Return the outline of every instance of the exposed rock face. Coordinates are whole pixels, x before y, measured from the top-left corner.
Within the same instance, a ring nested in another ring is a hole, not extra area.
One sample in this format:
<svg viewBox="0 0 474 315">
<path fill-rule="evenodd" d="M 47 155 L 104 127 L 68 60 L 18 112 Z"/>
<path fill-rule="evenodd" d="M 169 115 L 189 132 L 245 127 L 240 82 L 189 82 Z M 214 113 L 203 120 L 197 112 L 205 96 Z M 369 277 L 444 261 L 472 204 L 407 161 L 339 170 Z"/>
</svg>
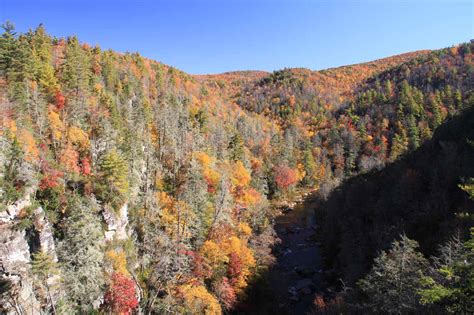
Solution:
<svg viewBox="0 0 474 315">
<path fill-rule="evenodd" d="M 39 236 L 39 241 L 42 252 L 49 253 L 52 257 L 54 262 L 58 262 L 54 240 L 52 228 L 50 223 L 45 216 L 44 210 L 39 206 L 34 212 L 35 215 L 34 226 Z"/>
<path fill-rule="evenodd" d="M 105 221 L 107 225 L 107 231 L 105 231 L 105 238 L 108 242 L 115 238 L 119 240 L 124 240 L 128 238 L 127 228 L 128 222 L 128 205 L 126 202 L 116 213 L 112 208 L 108 207 L 104 207 L 103 215 Z"/>
<path fill-rule="evenodd" d="M 0 212 L 0 224 L 9 223 L 11 222 L 17 217 L 21 210 L 31 205 L 30 194 L 25 194 L 24 198 L 21 199 L 17 201 L 13 204 L 8 206 L 7 207 L 4 211 Z"/>
<path fill-rule="evenodd" d="M 26 237 L 24 230 L 20 231 L 14 230 L 15 219 L 22 209 L 32 204 L 28 193 L 24 198 L 9 206 L 4 211 L 0 212 L 0 280 L 9 285 L 9 290 L 0 297 L 0 311 L 9 314 L 19 313 L 22 314 L 38 314 L 40 311 L 40 305 L 35 296 L 31 279 L 30 266 L 30 252 Z"/>
<path fill-rule="evenodd" d="M 34 279 L 31 270 L 31 250 L 29 246 L 25 230 L 19 230 L 13 229 L 18 222 L 18 217 L 22 210 L 31 206 L 30 194 L 35 190 L 31 188 L 26 191 L 24 197 L 0 211 L 0 286 L 6 285 L 7 292 L 0 296 L 0 314 L 39 314 L 41 310 L 41 303 L 35 294 Z M 50 255 L 54 261 L 58 262 L 52 226 L 45 214 L 43 207 L 37 207 L 33 213 L 33 224 L 40 250 Z M 115 239 L 123 240 L 128 238 L 127 228 L 128 224 L 128 204 L 124 204 L 117 212 L 108 207 L 104 207 L 103 215 L 107 226 L 105 237 L 108 241 Z M 61 287 L 59 274 L 47 279 L 50 296 L 54 304 L 58 301 L 63 293 Z M 96 307 L 97 309 L 102 300 L 98 300 Z"/>
<path fill-rule="evenodd" d="M 34 212 L 34 225 L 35 229 L 38 234 L 40 249 L 42 252 L 47 253 L 51 256 L 54 262 L 58 262 L 52 227 L 49 221 L 45 216 L 45 213 L 42 207 L 38 207 Z M 53 275 L 46 280 L 50 291 L 51 298 L 55 304 L 58 301 L 62 294 L 60 284 L 60 280 L 61 280 L 59 275 Z"/>
<path fill-rule="evenodd" d="M 29 245 L 27 241 L 25 230 L 15 230 L 14 227 L 17 222 L 17 215 L 26 207 L 31 206 L 30 191 L 28 191 L 24 198 L 7 207 L 4 211 L 0 212 L 0 280 L 8 283 L 9 289 L 0 299 L 0 312 L 22 314 L 36 314 L 40 313 L 40 304 L 34 293 L 33 283 L 31 271 L 31 254 Z M 52 256 L 54 261 L 58 261 L 51 224 L 47 219 L 42 208 L 38 207 L 34 212 L 34 226 L 39 238 L 40 250 L 46 252 Z M 47 279 L 49 288 L 59 288 L 51 291 L 51 295 L 54 301 L 60 297 L 59 287 L 60 277 L 56 275 Z"/>
<path fill-rule="evenodd" d="M 25 238 L 25 231 L 15 231 L 5 224 L 0 225 L 0 226 L 0 279 L 9 282 L 11 289 L 0 300 L 5 312 L 8 314 L 18 313 L 19 311 L 24 314 L 38 314 L 40 311 L 40 305 L 35 296 L 31 280 L 30 265 L 30 253 L 28 245 Z"/>
</svg>

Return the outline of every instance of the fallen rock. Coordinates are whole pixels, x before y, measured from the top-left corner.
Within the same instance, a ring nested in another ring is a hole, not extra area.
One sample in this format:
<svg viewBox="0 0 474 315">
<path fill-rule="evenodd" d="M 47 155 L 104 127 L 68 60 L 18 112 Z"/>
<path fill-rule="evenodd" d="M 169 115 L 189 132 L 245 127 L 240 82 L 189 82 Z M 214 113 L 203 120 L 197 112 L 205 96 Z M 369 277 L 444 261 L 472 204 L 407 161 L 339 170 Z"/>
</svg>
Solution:
<svg viewBox="0 0 474 315">
<path fill-rule="evenodd" d="M 308 287 L 306 287 L 302 289 L 301 292 L 303 295 L 308 295 L 312 293 L 312 290 Z"/>
<path fill-rule="evenodd" d="M 295 286 L 297 290 L 301 290 L 308 287 L 313 286 L 315 286 L 314 285 L 311 279 L 307 278 L 306 278 L 298 281 Z"/>
<path fill-rule="evenodd" d="M 296 266 L 295 268 L 294 266 L 294 271 L 300 276 L 306 278 L 313 275 L 315 272 L 315 270 L 311 268 L 305 267 Z"/>
<path fill-rule="evenodd" d="M 287 292 L 291 295 L 297 295 L 297 291 L 296 287 L 292 286 L 288 288 Z"/>
<path fill-rule="evenodd" d="M 314 274 L 312 277 L 313 284 L 314 283 L 320 283 L 321 279 L 320 275 L 318 274 Z"/>
<path fill-rule="evenodd" d="M 298 296 L 296 295 L 289 298 L 290 301 L 298 302 L 300 300 Z"/>
<path fill-rule="evenodd" d="M 284 214 L 286 214 L 292 211 L 293 209 L 290 207 L 286 205 L 282 207 L 281 208 L 281 212 Z"/>
</svg>

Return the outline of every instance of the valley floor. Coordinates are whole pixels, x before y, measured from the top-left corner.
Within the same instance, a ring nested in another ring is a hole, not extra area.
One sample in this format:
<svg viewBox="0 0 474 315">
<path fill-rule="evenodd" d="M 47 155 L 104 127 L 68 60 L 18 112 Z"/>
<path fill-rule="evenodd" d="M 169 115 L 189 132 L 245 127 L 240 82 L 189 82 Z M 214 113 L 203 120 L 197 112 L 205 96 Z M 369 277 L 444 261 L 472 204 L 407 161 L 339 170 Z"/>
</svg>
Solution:
<svg viewBox="0 0 474 315">
<path fill-rule="evenodd" d="M 265 286 L 266 295 L 260 295 L 248 304 L 249 309 L 237 314 L 276 314 L 305 314 L 311 311 L 315 294 L 321 290 L 321 280 L 322 266 L 320 248 L 315 236 L 317 226 L 315 215 L 316 199 L 314 195 L 310 193 L 292 207 L 284 207 L 284 213 L 275 219 L 275 231 L 282 242 L 273 249 L 277 261 L 264 277 L 264 282 L 255 284 L 255 286 Z M 263 290 L 260 288 L 251 288 L 255 290 Z"/>
<path fill-rule="evenodd" d="M 277 264 L 269 271 L 269 281 L 271 286 L 275 291 L 276 297 L 278 301 L 278 307 L 283 311 L 293 314 L 304 314 L 310 310 L 314 299 L 314 293 L 320 290 L 321 256 L 320 249 L 315 237 L 316 228 L 315 209 L 315 200 L 312 195 L 308 195 L 303 201 L 296 204 L 293 209 L 286 214 L 276 218 L 275 230 L 282 242 L 275 250 L 277 257 Z"/>
</svg>

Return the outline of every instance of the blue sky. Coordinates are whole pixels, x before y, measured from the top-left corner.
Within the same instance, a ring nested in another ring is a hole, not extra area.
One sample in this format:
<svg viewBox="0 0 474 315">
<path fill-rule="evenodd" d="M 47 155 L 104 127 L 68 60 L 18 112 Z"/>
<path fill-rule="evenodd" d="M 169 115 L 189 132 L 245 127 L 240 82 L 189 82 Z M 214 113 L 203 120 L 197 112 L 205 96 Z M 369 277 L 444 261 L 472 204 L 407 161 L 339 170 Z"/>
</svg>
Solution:
<svg viewBox="0 0 474 315">
<path fill-rule="evenodd" d="M 174 0 L 164 1 L 128 0 L 81 0 L 0 0 L 0 22 L 11 20 L 22 33 L 42 22 L 50 34 L 59 37 L 77 35 L 81 41 L 120 51 L 138 52 L 145 56 L 166 63 L 193 74 L 216 73 L 234 70 L 265 70 L 270 71 L 287 67 L 306 67 L 314 70 L 368 61 L 413 50 L 442 48 L 474 39 L 474 0 L 423 0 L 419 1 L 411 0 L 358 0 L 343 1 L 263 0 Z"/>
</svg>

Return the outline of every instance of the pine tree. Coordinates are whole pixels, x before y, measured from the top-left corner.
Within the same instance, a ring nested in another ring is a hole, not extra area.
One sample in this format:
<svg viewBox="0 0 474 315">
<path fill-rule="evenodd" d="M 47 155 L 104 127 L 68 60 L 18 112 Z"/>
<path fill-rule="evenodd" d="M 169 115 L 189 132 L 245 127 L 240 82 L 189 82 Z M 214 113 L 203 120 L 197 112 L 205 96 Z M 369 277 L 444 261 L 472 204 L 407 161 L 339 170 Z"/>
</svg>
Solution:
<svg viewBox="0 0 474 315">
<path fill-rule="evenodd" d="M 2 25 L 4 32 L 0 38 L 0 74 L 6 77 L 8 86 L 8 95 L 10 99 L 17 102 L 21 106 L 21 110 L 26 113 L 27 109 L 28 94 L 27 89 L 27 80 L 30 76 L 31 72 L 31 49 L 24 35 L 17 37 L 14 29 L 14 25 L 9 22 Z"/>
<path fill-rule="evenodd" d="M 61 68 L 61 78 L 64 85 L 69 91 L 77 94 L 87 88 L 89 78 L 88 77 L 89 72 L 87 56 L 81 47 L 77 37 L 75 36 L 68 39 L 68 43 L 66 51 L 65 61 Z"/>
<path fill-rule="evenodd" d="M 59 275 L 59 268 L 57 263 L 49 253 L 41 251 L 33 254 L 33 259 L 31 264 L 33 273 L 39 280 L 39 284 L 46 292 L 49 305 L 50 304 L 53 314 L 56 314 L 56 309 L 55 302 L 52 297 L 51 291 L 52 289 L 49 280 L 52 277 Z"/>
<path fill-rule="evenodd" d="M 99 217 L 97 215 L 99 208 L 95 200 L 89 199 L 80 200 L 78 196 L 69 201 L 69 216 L 64 223 L 66 227 L 64 238 L 58 246 L 58 251 L 64 282 L 65 291 L 67 295 L 67 299 L 73 304 L 78 312 L 87 312 L 92 310 L 92 307 L 102 295 L 105 284 L 104 276 L 102 268 L 104 259 L 103 248 L 103 243 L 104 237 Z"/>
<path fill-rule="evenodd" d="M 399 130 L 395 135 L 392 140 L 392 144 L 390 154 L 390 161 L 395 161 L 401 154 L 405 153 L 408 149 L 408 139 L 405 130 L 401 124 L 399 124 Z"/>
<path fill-rule="evenodd" d="M 0 206 L 5 206 L 19 199 L 22 194 L 22 190 L 20 185 L 20 178 L 19 169 L 23 162 L 24 155 L 18 142 L 15 137 L 11 142 L 5 143 L 6 150 L 3 152 L 5 163 L 3 164 L 3 168 L 0 172 Z"/>
<path fill-rule="evenodd" d="M 414 111 L 413 104 L 413 100 L 412 89 L 407 80 L 402 81 L 402 85 L 399 97 L 400 103 L 404 109 L 405 113 L 413 113 Z"/>
<path fill-rule="evenodd" d="M 51 39 L 47 34 L 42 24 L 30 35 L 30 40 L 33 51 L 33 68 L 36 81 L 39 82 L 43 90 L 51 96 L 58 90 L 59 86 L 52 63 L 53 61 Z"/>
<path fill-rule="evenodd" d="M 431 127 L 433 130 L 437 128 L 442 123 L 443 119 L 441 109 L 441 105 L 439 93 L 434 94 L 436 95 L 430 95 L 429 101 L 430 105 L 431 113 L 432 111 Z"/>
<path fill-rule="evenodd" d="M 90 57 L 80 44 L 76 37 L 72 37 L 68 39 L 68 44 L 66 48 L 66 54 L 64 62 L 61 66 L 60 73 L 61 73 L 60 78 L 62 89 L 67 99 L 66 111 L 68 119 L 69 119 L 77 124 L 84 121 L 87 114 L 87 106 L 84 106 L 89 91 L 88 87 L 92 74 L 90 63 Z"/>
<path fill-rule="evenodd" d="M 312 186 L 316 183 L 317 180 L 316 175 L 316 163 L 314 159 L 314 157 L 310 148 L 309 148 L 304 151 L 303 162 L 305 173 L 303 180 L 305 184 L 305 185 Z"/>
<path fill-rule="evenodd" d="M 410 115 L 407 120 L 407 124 L 409 141 L 409 146 L 410 150 L 414 150 L 418 148 L 420 145 L 420 134 L 415 117 L 412 115 Z"/>
<path fill-rule="evenodd" d="M 243 149 L 244 145 L 243 141 L 239 133 L 235 133 L 232 137 L 229 143 L 228 148 L 230 152 L 230 156 L 229 156 L 232 161 L 238 161 L 243 159 L 244 153 Z"/>
<path fill-rule="evenodd" d="M 441 307 L 449 313 L 458 314 L 471 314 L 474 310 L 474 228 L 470 229 L 470 238 L 463 244 L 458 237 L 454 237 L 440 248 L 440 252 L 439 256 L 434 258 L 435 263 L 429 276 L 426 276 L 421 279 L 422 288 L 418 292 L 420 296 L 420 302 L 425 305 L 436 305 Z"/>
<path fill-rule="evenodd" d="M 2 76 L 6 76 L 14 61 L 14 53 L 16 49 L 16 34 L 14 25 L 8 21 L 6 23 L 1 25 L 1 26 L 4 31 L 0 39 L 0 73 Z"/>
<path fill-rule="evenodd" d="M 459 110 L 460 109 L 462 108 L 462 95 L 460 89 L 456 89 L 454 96 L 454 102 L 455 108 Z"/>
<path fill-rule="evenodd" d="M 359 287 L 366 295 L 369 301 L 367 306 L 375 312 L 401 314 L 416 311 L 419 306 L 418 296 L 417 294 L 421 287 L 420 281 L 427 266 L 427 261 L 422 254 L 417 251 L 419 245 L 416 241 L 409 239 L 406 235 L 402 235 L 400 240 L 393 241 L 391 249 L 387 252 L 383 252 L 375 259 L 373 268 L 369 274 L 363 279 L 358 282 Z"/>
<path fill-rule="evenodd" d="M 114 208 L 121 206 L 121 203 L 125 202 L 129 190 L 128 173 L 128 165 L 124 158 L 115 150 L 112 150 L 104 156 L 100 163 L 100 175 L 101 181 L 98 186 L 99 192 L 99 196 L 106 202 L 111 203 Z"/>
</svg>

